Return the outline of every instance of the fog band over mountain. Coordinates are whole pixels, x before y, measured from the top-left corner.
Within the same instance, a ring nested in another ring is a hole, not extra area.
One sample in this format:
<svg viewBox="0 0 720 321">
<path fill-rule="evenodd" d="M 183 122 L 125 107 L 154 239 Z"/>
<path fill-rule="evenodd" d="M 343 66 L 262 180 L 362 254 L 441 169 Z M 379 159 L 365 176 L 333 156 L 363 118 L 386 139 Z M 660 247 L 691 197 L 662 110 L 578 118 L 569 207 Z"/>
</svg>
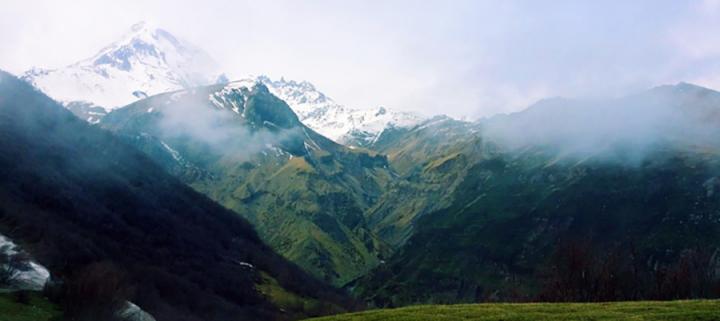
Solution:
<svg viewBox="0 0 720 321">
<path fill-rule="evenodd" d="M 258 153 L 297 137 L 302 132 L 297 128 L 290 129 L 275 127 L 271 130 L 264 127 L 253 127 L 243 124 L 242 116 L 229 110 L 209 105 L 207 97 L 197 96 L 189 92 L 174 93 L 172 99 L 178 99 L 165 108 L 161 108 L 158 112 L 158 126 L 161 137 L 168 139 L 188 140 L 195 144 L 202 144 L 213 153 L 234 161 L 244 161 Z"/>
<path fill-rule="evenodd" d="M 718 123 L 720 112 L 720 93 L 692 85 L 682 83 L 675 86 L 662 86 L 638 94 L 615 99 L 602 99 L 588 100 L 556 98 L 543 100 L 518 113 L 493 117 L 482 122 L 484 135 L 510 149 L 521 149 L 535 147 L 548 147 L 561 155 L 583 158 L 592 157 L 603 160 L 638 162 L 659 149 L 677 149 L 681 150 L 696 149 L 715 152 L 720 145 Z"/>
<path fill-rule="evenodd" d="M 0 247 L 0 321 L 219 321 L 264 320 L 290 321 L 435 320 L 495 321 L 518 320 L 718 320 L 720 305 L 720 85 L 720 0 L 603 2 L 575 1 L 337 1 L 94 1 L 7 0 L 0 15 L 0 147 L 0 234 L 23 251 Z M 18 270 L 30 259 L 48 270 L 33 286 L 17 286 Z"/>
</svg>

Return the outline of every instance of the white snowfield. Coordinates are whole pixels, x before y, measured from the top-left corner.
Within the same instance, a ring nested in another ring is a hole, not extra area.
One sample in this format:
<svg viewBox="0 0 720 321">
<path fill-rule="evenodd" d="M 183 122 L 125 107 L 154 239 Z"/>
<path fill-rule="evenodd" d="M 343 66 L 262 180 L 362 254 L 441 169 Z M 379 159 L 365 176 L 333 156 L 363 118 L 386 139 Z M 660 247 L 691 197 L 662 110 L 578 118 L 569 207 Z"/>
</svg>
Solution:
<svg viewBox="0 0 720 321">
<path fill-rule="evenodd" d="M 23 74 L 23 79 L 31 83 L 52 98 L 65 104 L 76 101 L 87 102 L 103 108 L 107 111 L 124 106 L 147 96 L 175 90 L 214 83 L 219 79 L 218 65 L 203 51 L 175 37 L 165 30 L 153 27 L 145 23 L 137 23 L 123 38 L 101 50 L 96 55 L 59 69 L 42 69 L 34 68 Z"/>
</svg>

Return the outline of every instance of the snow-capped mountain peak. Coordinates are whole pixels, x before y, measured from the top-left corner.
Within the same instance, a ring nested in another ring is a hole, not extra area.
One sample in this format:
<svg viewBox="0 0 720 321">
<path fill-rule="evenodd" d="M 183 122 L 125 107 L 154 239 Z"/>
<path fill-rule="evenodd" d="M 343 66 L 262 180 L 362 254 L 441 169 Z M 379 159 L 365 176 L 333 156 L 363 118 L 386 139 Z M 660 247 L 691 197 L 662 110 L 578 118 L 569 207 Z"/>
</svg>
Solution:
<svg viewBox="0 0 720 321">
<path fill-rule="evenodd" d="M 292 80 L 287 81 L 283 77 L 279 80 L 273 80 L 264 75 L 255 77 L 251 77 L 264 84 L 273 91 L 274 94 L 288 103 L 302 118 L 306 117 L 306 114 L 311 113 L 316 110 L 319 106 L 341 106 L 325 95 L 316 89 L 314 85 L 306 81 L 299 82 Z"/>
<path fill-rule="evenodd" d="M 120 70 L 130 71 L 134 65 L 141 64 L 167 68 L 176 77 L 176 81 L 187 87 L 207 83 L 216 79 L 216 74 L 208 75 L 207 72 L 217 71 L 218 65 L 204 51 L 180 40 L 167 31 L 144 22 L 140 22 L 131 27 L 131 31 L 120 40 L 103 49 L 91 58 L 80 63 L 86 65 L 90 63 L 95 66 L 109 65 Z"/>
<path fill-rule="evenodd" d="M 316 89 L 314 85 L 306 81 L 286 81 L 283 77 L 279 80 L 273 80 L 266 76 L 252 77 L 258 82 L 265 84 L 272 93 L 288 103 L 304 124 L 321 134 L 342 144 L 360 146 L 364 146 L 373 142 L 387 127 L 406 127 L 415 125 L 424 120 L 422 116 L 412 113 L 391 110 L 384 107 L 380 107 L 368 109 L 357 109 L 343 106 Z"/>
<path fill-rule="evenodd" d="M 33 68 L 25 73 L 23 78 L 62 104 L 81 118 L 93 123 L 98 122 L 110 111 L 151 95 L 215 83 L 227 83 L 228 79 L 219 72 L 218 64 L 204 51 L 174 36 L 170 32 L 144 22 L 132 26 L 127 33 L 92 56 L 62 68 L 54 69 Z M 320 91 L 311 82 L 280 79 L 274 80 L 266 76 L 251 77 L 246 81 L 262 83 L 275 95 L 287 102 L 303 123 L 326 137 L 347 145 L 363 146 L 374 141 L 387 127 L 404 127 L 418 124 L 424 118 L 412 113 L 395 111 L 382 107 L 367 109 L 350 108 L 338 103 Z"/>
<path fill-rule="evenodd" d="M 174 36 L 167 31 L 147 23 L 142 22 L 132 26 L 129 32 L 91 57 L 58 69 L 46 69 L 34 68 L 26 72 L 22 77 L 90 122 L 98 121 L 104 112 L 126 105 L 146 96 L 179 89 L 214 83 L 219 79 L 218 64 L 204 51 Z"/>
</svg>

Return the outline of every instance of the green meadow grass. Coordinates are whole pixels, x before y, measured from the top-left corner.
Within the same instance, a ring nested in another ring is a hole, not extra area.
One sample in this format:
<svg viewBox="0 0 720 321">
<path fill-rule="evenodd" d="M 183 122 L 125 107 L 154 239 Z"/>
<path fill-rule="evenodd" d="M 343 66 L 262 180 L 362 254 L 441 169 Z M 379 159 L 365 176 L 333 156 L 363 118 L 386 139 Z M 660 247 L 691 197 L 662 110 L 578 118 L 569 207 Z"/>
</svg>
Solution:
<svg viewBox="0 0 720 321">
<path fill-rule="evenodd" d="M 38 293 L 29 293 L 29 301 L 26 303 L 20 303 L 16 301 L 12 294 L 8 293 L 2 293 L 0 296 L 0 320 L 5 321 L 40 321 L 53 320 L 60 316 L 61 314 L 57 307 L 44 298 Z"/>
<path fill-rule="evenodd" d="M 400 321 L 432 320 L 443 321 L 469 320 L 486 321 L 536 321 L 551 320 L 555 321 L 572 320 L 592 321 L 599 320 L 666 321 L 701 321 L 720 320 L 720 300 L 692 300 L 690 301 L 665 301 L 661 302 L 649 301 L 602 303 L 536 303 L 514 304 L 509 303 L 491 304 L 433 305 L 415 306 L 393 309 L 382 309 L 310 319 L 314 321 L 373 321 L 377 320 Z"/>
</svg>

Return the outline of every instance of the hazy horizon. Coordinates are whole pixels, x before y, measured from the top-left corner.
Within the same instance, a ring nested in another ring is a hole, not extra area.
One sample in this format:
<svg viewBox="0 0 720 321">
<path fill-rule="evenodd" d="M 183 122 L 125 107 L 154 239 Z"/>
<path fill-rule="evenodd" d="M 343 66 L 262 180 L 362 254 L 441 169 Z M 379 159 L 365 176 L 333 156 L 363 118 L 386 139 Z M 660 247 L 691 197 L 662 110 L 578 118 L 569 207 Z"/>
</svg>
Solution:
<svg viewBox="0 0 720 321">
<path fill-rule="evenodd" d="M 57 68 L 91 56 L 104 46 L 117 39 L 138 21 L 148 21 L 206 50 L 232 78 L 262 74 L 275 78 L 307 80 L 340 103 L 355 108 L 387 107 L 430 115 L 437 114 L 474 118 L 521 110 L 539 99 L 551 97 L 614 97 L 656 86 L 684 81 L 711 88 L 720 88 L 720 43 L 713 38 L 720 26 L 720 1 L 679 2 L 675 1 L 639 1 L 631 4 L 559 2 L 541 4 L 527 1 L 460 1 L 447 5 L 436 1 L 419 4 L 406 1 L 339 3 L 316 1 L 299 3 L 287 1 L 225 3 L 217 0 L 199 4 L 182 1 L 159 1 L 148 4 L 139 1 L 99 3 L 94 1 L 55 2 L 10 0 L 0 14 L 1 68 L 19 74 L 32 67 Z"/>
</svg>

